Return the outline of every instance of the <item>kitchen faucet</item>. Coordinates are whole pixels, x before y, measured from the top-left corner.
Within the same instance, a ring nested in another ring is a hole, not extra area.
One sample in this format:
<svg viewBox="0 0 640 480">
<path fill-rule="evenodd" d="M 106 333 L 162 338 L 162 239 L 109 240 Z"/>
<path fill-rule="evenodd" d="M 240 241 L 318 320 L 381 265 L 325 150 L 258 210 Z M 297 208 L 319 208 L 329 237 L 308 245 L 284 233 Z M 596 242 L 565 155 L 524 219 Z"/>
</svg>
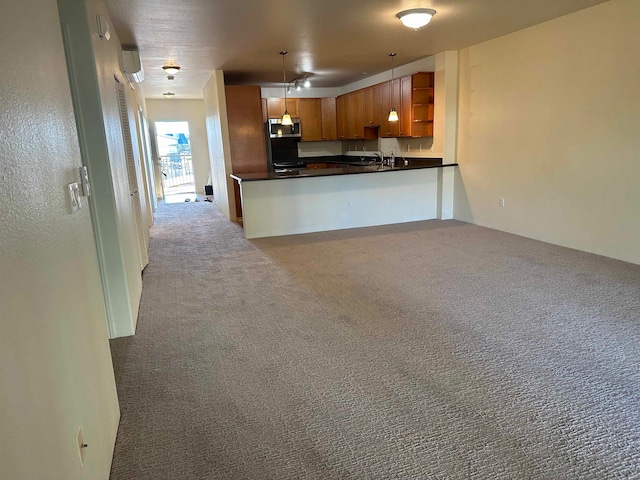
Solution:
<svg viewBox="0 0 640 480">
<path fill-rule="evenodd" d="M 384 164 L 384 155 L 382 151 L 376 151 L 372 153 L 376 154 L 374 155 L 378 157 L 379 157 L 380 161 L 380 165 L 383 166 Z"/>
</svg>

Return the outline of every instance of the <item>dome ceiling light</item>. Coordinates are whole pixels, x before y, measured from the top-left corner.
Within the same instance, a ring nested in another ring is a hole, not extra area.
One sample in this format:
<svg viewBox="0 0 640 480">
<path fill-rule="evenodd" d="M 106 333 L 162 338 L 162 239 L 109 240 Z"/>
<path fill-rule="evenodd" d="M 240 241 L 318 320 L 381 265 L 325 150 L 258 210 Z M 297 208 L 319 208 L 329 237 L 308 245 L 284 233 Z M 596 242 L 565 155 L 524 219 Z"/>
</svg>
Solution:
<svg viewBox="0 0 640 480">
<path fill-rule="evenodd" d="M 436 11 L 432 9 L 424 8 L 414 8 L 416 9 L 411 9 L 400 12 L 396 15 L 406 27 L 412 28 L 416 30 L 428 24 L 436 13 Z"/>
<path fill-rule="evenodd" d="M 175 95 L 175 93 L 169 91 L 162 94 L 166 98 L 170 99 L 174 97 Z"/>
<path fill-rule="evenodd" d="M 165 65 L 161 68 L 169 75 L 174 75 L 180 71 L 181 67 L 175 64 L 171 63 L 166 65 Z"/>
</svg>

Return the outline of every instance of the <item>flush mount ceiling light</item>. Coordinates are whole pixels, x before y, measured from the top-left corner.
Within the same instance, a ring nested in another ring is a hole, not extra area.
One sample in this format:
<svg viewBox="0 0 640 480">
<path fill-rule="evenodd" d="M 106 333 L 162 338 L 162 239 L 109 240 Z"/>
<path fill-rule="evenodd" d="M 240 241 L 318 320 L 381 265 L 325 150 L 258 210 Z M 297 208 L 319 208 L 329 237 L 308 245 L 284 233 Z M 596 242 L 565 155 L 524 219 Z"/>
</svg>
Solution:
<svg viewBox="0 0 640 480">
<path fill-rule="evenodd" d="M 279 53 L 282 55 L 283 69 L 283 85 L 285 97 L 285 110 L 281 121 L 282 125 L 292 125 L 292 120 L 290 115 L 288 112 L 286 104 L 287 102 L 287 92 L 286 77 L 285 60 L 285 56 L 288 52 L 283 50 Z"/>
<path fill-rule="evenodd" d="M 432 9 L 424 8 L 416 8 L 414 9 L 406 10 L 398 13 L 396 16 L 400 19 L 403 24 L 408 27 L 416 30 L 428 24 L 436 13 L 436 11 Z"/>
<path fill-rule="evenodd" d="M 179 72 L 181 67 L 175 64 L 172 63 L 170 64 L 165 65 L 161 68 L 169 75 L 174 75 Z"/>
<path fill-rule="evenodd" d="M 169 91 L 169 92 L 162 93 L 164 97 L 170 99 L 174 97 L 175 95 L 175 93 Z"/>
<path fill-rule="evenodd" d="M 397 112 L 394 107 L 392 107 L 389 114 L 388 119 L 389 122 L 395 122 L 399 121 L 399 118 Z M 394 75 L 393 60 L 396 55 L 396 53 L 390 53 L 389 55 L 391 58 L 392 72 L 391 87 L 392 92 L 393 90 Z"/>
</svg>

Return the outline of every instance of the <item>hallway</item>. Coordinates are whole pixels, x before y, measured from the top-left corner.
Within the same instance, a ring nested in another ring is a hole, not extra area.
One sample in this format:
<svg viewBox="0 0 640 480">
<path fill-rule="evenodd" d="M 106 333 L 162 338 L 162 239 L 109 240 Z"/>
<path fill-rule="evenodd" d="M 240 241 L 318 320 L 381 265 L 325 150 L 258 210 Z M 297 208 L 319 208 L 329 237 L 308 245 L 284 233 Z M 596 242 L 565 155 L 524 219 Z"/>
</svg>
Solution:
<svg viewBox="0 0 640 480">
<path fill-rule="evenodd" d="M 110 479 L 347 479 L 428 478 L 579 479 L 640 478 L 640 407 L 640 323 L 640 267 L 459 222 L 431 221 L 354 230 L 246 241 L 239 226 L 228 221 L 212 203 L 160 204 L 152 232 L 149 263 L 144 275 L 137 335 L 110 341 L 122 414 Z"/>
</svg>

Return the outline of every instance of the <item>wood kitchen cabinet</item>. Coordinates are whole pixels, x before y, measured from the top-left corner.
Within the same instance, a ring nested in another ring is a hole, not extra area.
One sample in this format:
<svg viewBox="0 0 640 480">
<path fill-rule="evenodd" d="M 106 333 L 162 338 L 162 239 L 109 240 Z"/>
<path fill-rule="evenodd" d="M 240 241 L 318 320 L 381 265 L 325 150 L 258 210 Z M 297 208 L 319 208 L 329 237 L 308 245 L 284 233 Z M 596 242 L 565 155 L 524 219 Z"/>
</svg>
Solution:
<svg viewBox="0 0 640 480">
<path fill-rule="evenodd" d="M 336 97 L 326 97 L 320 99 L 321 104 L 322 136 L 322 140 L 328 141 L 331 140 L 337 140 L 338 138 L 337 132 L 336 101 Z"/>
<path fill-rule="evenodd" d="M 372 127 L 378 124 L 378 118 L 375 114 L 374 109 L 374 101 L 375 93 L 374 87 L 370 87 L 363 89 L 364 100 L 364 127 Z"/>
<path fill-rule="evenodd" d="M 267 118 L 281 118 L 285 111 L 285 98 L 267 98 Z M 293 98 L 286 98 L 286 109 L 291 117 L 299 117 L 299 109 L 298 105 L 299 99 Z"/>
<path fill-rule="evenodd" d="M 399 117 L 399 135 L 402 137 L 410 137 L 412 134 L 412 76 L 406 76 L 400 78 L 400 106 L 398 111 Z"/>
<path fill-rule="evenodd" d="M 352 139 L 364 139 L 364 94 L 363 90 L 357 90 L 346 95 L 347 124 L 346 127 L 347 138 Z"/>
<path fill-rule="evenodd" d="M 412 110 L 412 124 L 411 137 L 428 137 L 433 136 L 434 106 L 434 72 L 420 72 L 412 75 L 412 102 L 411 106 Z"/>
<path fill-rule="evenodd" d="M 318 98 L 306 98 L 298 100 L 298 105 L 301 128 L 301 141 L 305 142 L 322 141 L 322 121 L 321 100 Z"/>
<path fill-rule="evenodd" d="M 229 132 L 231 164 L 232 173 L 260 173 L 267 172 L 267 156 L 265 135 L 263 119 L 261 91 L 259 86 L 250 86 L 226 85 L 225 91 Z M 236 205 L 236 215 L 242 218 L 242 208 L 238 182 L 234 182 Z"/>
<path fill-rule="evenodd" d="M 347 138 L 347 128 L 346 121 L 347 117 L 346 100 L 346 95 L 336 97 L 336 114 L 337 136 L 338 140 L 342 140 Z"/>
</svg>

